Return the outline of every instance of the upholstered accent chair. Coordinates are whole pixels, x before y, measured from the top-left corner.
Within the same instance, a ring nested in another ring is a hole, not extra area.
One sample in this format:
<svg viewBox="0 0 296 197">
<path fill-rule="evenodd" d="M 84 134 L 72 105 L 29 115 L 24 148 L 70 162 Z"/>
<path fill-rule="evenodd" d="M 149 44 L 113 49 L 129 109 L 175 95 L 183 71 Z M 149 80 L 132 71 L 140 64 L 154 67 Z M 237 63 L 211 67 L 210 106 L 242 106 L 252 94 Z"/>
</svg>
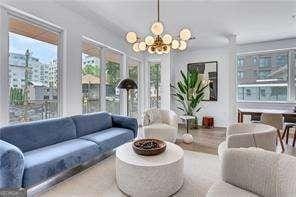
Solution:
<svg viewBox="0 0 296 197">
<path fill-rule="evenodd" d="M 168 110 L 153 108 L 145 111 L 142 116 L 143 126 L 143 130 L 144 138 L 155 138 L 171 142 L 175 142 L 177 137 L 178 127 L 178 117 L 175 112 Z"/>
<path fill-rule="evenodd" d="M 222 180 L 219 181 L 212 185 L 207 194 L 207 197 L 274 197 L 295 197 L 296 191 L 296 157 L 291 156 L 284 154 L 280 154 L 253 147 L 251 148 L 235 148 L 226 150 L 223 157 L 221 166 L 222 170 Z"/>
<path fill-rule="evenodd" d="M 241 148 L 256 147 L 271 151 L 275 151 L 276 149 L 276 145 L 277 129 L 271 126 L 265 124 L 257 123 L 236 123 L 228 126 L 226 133 L 226 140 L 219 145 L 218 150 L 219 159 L 221 159 L 223 154 L 227 148 Z"/>
</svg>

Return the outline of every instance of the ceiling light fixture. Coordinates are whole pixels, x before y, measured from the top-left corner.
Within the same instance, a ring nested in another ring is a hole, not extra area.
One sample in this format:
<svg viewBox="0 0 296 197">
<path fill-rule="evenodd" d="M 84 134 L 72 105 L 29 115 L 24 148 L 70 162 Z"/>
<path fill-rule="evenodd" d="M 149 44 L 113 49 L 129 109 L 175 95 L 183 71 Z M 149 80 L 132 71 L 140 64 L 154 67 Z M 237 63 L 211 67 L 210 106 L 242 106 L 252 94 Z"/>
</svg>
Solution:
<svg viewBox="0 0 296 197">
<path fill-rule="evenodd" d="M 191 33 L 189 29 L 185 28 L 183 29 L 179 32 L 179 36 L 174 38 L 173 37 L 172 35 L 167 33 L 162 36 L 162 34 L 164 31 L 164 25 L 161 23 L 160 18 L 160 11 L 159 0 L 157 0 L 157 21 L 153 23 L 150 29 L 153 34 L 154 35 L 149 35 L 142 39 L 134 32 L 128 32 L 126 35 L 126 41 L 134 45 L 132 47 L 135 52 L 147 51 L 151 54 L 165 54 L 169 53 L 171 49 L 183 51 L 187 48 L 187 41 L 191 39 L 194 39 L 194 37 L 191 37 Z"/>
</svg>

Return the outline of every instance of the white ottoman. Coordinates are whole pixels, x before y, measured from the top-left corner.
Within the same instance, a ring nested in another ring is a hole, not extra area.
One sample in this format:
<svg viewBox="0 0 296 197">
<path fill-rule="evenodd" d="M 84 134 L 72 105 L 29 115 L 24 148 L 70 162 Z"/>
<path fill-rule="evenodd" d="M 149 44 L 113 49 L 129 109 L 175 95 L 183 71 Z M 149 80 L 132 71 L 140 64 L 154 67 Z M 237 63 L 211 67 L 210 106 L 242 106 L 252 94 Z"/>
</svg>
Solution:
<svg viewBox="0 0 296 197">
<path fill-rule="evenodd" d="M 175 193 L 182 187 L 183 183 L 183 159 L 184 151 L 179 146 L 166 141 L 167 147 L 166 151 L 159 155 L 153 156 L 142 156 L 135 153 L 132 148 L 132 141 L 131 143 L 127 143 L 119 147 L 116 151 L 116 176 L 117 184 L 120 190 L 126 194 L 133 197 L 139 197 L 137 196 L 146 197 L 167 197 Z"/>
</svg>

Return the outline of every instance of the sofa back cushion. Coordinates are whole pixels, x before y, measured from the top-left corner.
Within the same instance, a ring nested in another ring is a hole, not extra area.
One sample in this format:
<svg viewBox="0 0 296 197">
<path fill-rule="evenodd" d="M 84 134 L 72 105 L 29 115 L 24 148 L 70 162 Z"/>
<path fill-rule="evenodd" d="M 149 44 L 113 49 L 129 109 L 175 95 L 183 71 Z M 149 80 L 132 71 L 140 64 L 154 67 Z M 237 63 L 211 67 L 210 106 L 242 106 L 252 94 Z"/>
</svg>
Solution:
<svg viewBox="0 0 296 197">
<path fill-rule="evenodd" d="M 112 127 L 112 119 L 110 114 L 106 112 L 101 112 L 97 113 L 89 114 L 85 115 L 81 115 L 73 116 L 72 119 L 73 119 L 76 126 L 77 132 L 77 136 L 80 137 L 86 135 L 103 130 L 107 129 Z"/>
<path fill-rule="evenodd" d="M 4 127 L 0 129 L 0 139 L 12 144 L 20 148 L 22 152 L 25 152 L 40 148 L 51 145 L 68 140 L 76 138 L 76 128 L 74 123 L 71 118 L 59 118 L 57 119 L 45 120 L 27 123 L 18 124 Z"/>
</svg>

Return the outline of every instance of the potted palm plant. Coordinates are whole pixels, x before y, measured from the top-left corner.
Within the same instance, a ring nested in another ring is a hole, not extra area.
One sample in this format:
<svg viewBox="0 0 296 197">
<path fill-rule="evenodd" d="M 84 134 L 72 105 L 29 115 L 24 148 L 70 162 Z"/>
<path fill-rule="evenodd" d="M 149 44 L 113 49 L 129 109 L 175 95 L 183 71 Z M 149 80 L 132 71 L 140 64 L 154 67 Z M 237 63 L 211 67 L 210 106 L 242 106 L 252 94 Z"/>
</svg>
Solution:
<svg viewBox="0 0 296 197">
<path fill-rule="evenodd" d="M 172 95 L 176 97 L 177 102 L 180 103 L 180 106 L 176 107 L 184 113 L 184 115 L 191 116 L 195 116 L 196 118 L 196 113 L 201 110 L 200 103 L 204 97 L 204 91 L 207 86 L 208 88 L 208 83 L 207 83 L 200 78 L 198 71 L 195 70 L 187 72 L 187 74 L 185 74 L 182 70 L 180 71 L 182 78 L 183 79 L 178 82 L 177 81 L 177 86 L 172 85 L 170 86 L 174 89 L 174 93 Z M 197 117 L 194 122 L 197 124 Z"/>
</svg>

